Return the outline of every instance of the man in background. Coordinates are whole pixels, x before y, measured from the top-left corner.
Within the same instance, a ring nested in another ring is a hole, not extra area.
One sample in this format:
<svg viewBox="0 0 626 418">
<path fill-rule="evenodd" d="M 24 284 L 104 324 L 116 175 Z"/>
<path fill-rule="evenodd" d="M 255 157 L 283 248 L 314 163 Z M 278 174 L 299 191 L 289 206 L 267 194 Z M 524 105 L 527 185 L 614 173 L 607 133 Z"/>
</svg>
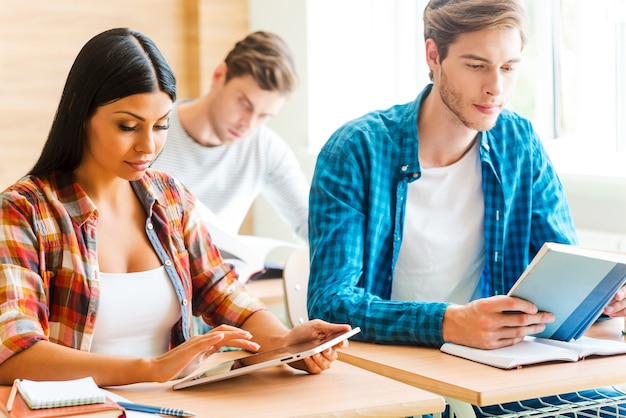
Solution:
<svg viewBox="0 0 626 418">
<path fill-rule="evenodd" d="M 190 189 L 219 219 L 219 227 L 233 234 L 237 234 L 252 204 L 259 194 L 263 194 L 287 222 L 298 237 L 305 242 L 308 238 L 307 218 L 309 185 L 294 154 L 285 141 L 265 123 L 280 110 L 296 86 L 297 78 L 291 51 L 283 39 L 272 33 L 259 31 L 250 34 L 237 43 L 213 72 L 210 91 L 202 97 L 177 101 L 172 112 L 166 145 L 152 166 L 174 176 Z"/>
</svg>

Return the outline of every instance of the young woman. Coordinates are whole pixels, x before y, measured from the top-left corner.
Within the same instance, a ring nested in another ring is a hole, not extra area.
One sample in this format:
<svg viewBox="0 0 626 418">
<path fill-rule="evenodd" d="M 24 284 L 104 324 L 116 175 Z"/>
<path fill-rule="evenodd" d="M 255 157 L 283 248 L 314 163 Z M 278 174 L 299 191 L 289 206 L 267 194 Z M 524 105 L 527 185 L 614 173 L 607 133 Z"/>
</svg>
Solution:
<svg viewBox="0 0 626 418">
<path fill-rule="evenodd" d="M 165 143 L 169 117 L 176 94 L 174 75 L 154 43 L 143 34 L 120 27 L 96 35 L 81 50 L 70 71 L 49 136 L 38 161 L 29 174 L 0 194 L 0 383 L 9 384 L 13 379 L 62 380 L 91 375 L 100 386 L 150 381 L 165 381 L 188 374 L 207 356 L 227 345 L 255 352 L 351 328 L 347 326 L 314 320 L 289 330 L 238 282 L 236 271 L 223 262 L 195 208 L 195 198 L 171 176 L 148 168 Z M 311 373 L 323 372 L 336 358 L 336 347 L 294 365 Z M 213 329 L 204 335 L 191 337 L 191 315 L 200 315 Z"/>
</svg>

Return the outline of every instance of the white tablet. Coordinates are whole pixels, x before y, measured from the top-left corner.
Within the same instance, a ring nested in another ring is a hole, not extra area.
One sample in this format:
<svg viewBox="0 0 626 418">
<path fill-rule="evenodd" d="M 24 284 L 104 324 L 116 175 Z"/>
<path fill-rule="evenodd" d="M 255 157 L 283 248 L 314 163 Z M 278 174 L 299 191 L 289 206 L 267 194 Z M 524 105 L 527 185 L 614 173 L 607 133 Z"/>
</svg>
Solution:
<svg viewBox="0 0 626 418">
<path fill-rule="evenodd" d="M 175 390 L 230 378 L 248 373 L 263 368 L 294 362 L 321 352 L 360 332 L 360 328 L 356 327 L 348 331 L 335 334 L 322 338 L 262 352 L 249 354 L 234 360 L 229 360 L 209 369 L 192 375 L 176 383 L 171 387 Z"/>
</svg>

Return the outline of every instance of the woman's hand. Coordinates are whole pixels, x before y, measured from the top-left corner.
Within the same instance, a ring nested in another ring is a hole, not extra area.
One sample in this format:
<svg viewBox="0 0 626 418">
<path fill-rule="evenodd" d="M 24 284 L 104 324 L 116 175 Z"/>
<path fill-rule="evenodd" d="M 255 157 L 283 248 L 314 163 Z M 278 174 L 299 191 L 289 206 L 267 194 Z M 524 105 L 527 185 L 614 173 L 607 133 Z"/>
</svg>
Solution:
<svg viewBox="0 0 626 418">
<path fill-rule="evenodd" d="M 313 339 L 322 339 L 328 336 L 336 333 L 349 331 L 351 329 L 350 325 L 344 324 L 334 324 L 316 319 L 294 327 L 286 337 L 286 345 L 289 345 Z M 312 374 L 318 374 L 329 368 L 333 361 L 337 360 L 337 349 L 348 347 L 348 341 L 344 340 L 336 345 L 310 357 L 288 364 L 292 367 L 306 371 Z"/>
<path fill-rule="evenodd" d="M 145 379 L 149 381 L 164 382 L 173 379 L 182 378 L 197 369 L 208 357 L 226 346 L 240 348 L 248 351 L 255 352 L 259 349 L 259 345 L 249 340 L 253 337 L 249 332 L 229 325 L 221 325 L 202 335 L 196 336 L 176 347 L 164 354 L 149 360 L 150 379 Z"/>
</svg>

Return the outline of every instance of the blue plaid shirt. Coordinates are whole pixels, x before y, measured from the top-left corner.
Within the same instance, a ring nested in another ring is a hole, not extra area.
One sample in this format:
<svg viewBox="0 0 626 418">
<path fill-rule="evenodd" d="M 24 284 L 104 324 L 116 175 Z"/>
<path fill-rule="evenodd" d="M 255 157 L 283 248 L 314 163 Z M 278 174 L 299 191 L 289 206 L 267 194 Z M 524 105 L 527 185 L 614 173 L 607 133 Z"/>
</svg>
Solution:
<svg viewBox="0 0 626 418">
<path fill-rule="evenodd" d="M 367 114 L 342 126 L 331 137 L 319 154 L 311 187 L 309 217 L 309 237 L 311 264 L 308 294 L 308 308 L 310 317 L 362 327 L 362 332 L 353 338 L 381 343 L 439 346 L 443 343 L 442 321 L 447 302 L 390 301 L 394 269 L 402 241 L 408 183 L 420 179 L 418 155 L 417 119 L 421 102 L 430 92 L 432 85 L 428 85 L 414 102 Z M 504 109 L 493 128 L 479 135 L 485 215 L 485 264 L 480 283 L 482 296 L 505 294 L 516 280 L 544 242 L 577 243 L 576 233 L 562 185 L 530 121 Z"/>
</svg>

